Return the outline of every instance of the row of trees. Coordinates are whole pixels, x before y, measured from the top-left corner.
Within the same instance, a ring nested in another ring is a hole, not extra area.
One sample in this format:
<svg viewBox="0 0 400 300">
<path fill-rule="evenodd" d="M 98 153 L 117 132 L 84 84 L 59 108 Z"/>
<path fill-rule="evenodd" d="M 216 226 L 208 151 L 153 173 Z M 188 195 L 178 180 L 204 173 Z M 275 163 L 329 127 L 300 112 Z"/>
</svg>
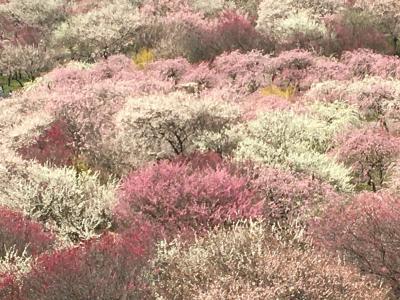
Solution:
<svg viewBox="0 0 400 300">
<path fill-rule="evenodd" d="M 386 54 L 396 52 L 398 7 L 393 0 L 368 1 L 300 0 L 272 1 L 268 0 L 184 1 L 180 0 L 46 1 L 0 1 L 0 22 L 5 30 L 0 41 L 0 68 L 5 76 L 0 79 L 3 86 L 25 86 L 0 105 L 0 299 L 200 299 L 398 299 L 400 294 L 400 209 L 400 131 L 398 114 L 400 106 L 400 59 Z M 374 48 L 348 51 L 361 46 Z M 336 58 L 317 54 L 335 54 Z"/>
<path fill-rule="evenodd" d="M 343 51 L 361 48 L 369 48 L 384 53 L 396 53 L 398 49 L 398 30 L 396 21 L 400 14 L 395 1 L 382 0 L 378 2 L 354 1 L 345 4 L 329 0 L 303 2 L 291 0 L 277 3 L 272 0 L 243 2 L 239 1 L 224 1 L 209 3 L 203 0 L 187 3 L 183 0 L 146 2 L 125 0 L 115 0 L 110 2 L 53 0 L 43 1 L 21 1 L 11 0 L 0 5 L 0 23 L 4 29 L 0 38 L 0 71 L 4 78 L 2 84 L 10 86 L 13 79 L 21 85 L 26 80 L 30 80 L 59 63 L 68 60 L 79 60 L 92 62 L 99 58 L 106 58 L 115 53 L 134 53 L 144 48 L 152 48 L 158 57 L 174 58 L 182 56 L 193 62 L 212 59 L 225 51 L 238 50 L 242 52 L 257 49 L 267 52 L 286 50 L 296 48 L 311 49 L 329 55 L 340 55 Z"/>
</svg>

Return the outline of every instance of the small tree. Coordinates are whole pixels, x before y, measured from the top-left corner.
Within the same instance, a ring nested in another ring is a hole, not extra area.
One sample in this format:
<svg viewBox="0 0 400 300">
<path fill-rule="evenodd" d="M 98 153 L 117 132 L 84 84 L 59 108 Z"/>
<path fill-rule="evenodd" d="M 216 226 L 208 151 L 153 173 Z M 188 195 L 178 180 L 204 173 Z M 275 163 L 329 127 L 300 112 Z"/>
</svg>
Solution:
<svg viewBox="0 0 400 300">
<path fill-rule="evenodd" d="M 400 250 L 400 198 L 396 195 L 389 194 L 384 192 L 380 193 L 365 192 L 350 200 L 347 204 L 333 203 L 328 207 L 321 217 L 311 223 L 310 229 L 318 244 L 331 250 L 342 254 L 349 260 L 356 264 L 363 272 L 372 274 L 382 278 L 391 284 L 396 294 L 400 296 L 400 262 L 398 254 Z"/>
<path fill-rule="evenodd" d="M 227 104 L 216 101 L 197 99 L 182 93 L 175 93 L 165 96 L 157 95 L 140 98 L 135 98 L 129 99 L 125 106 L 117 117 L 121 134 L 120 139 L 122 144 L 126 145 L 125 151 L 138 147 L 139 151 L 138 155 L 144 155 L 144 158 L 153 156 L 160 158 L 167 156 L 188 153 L 196 149 L 195 142 L 201 140 L 201 137 L 208 133 L 212 133 L 216 134 L 221 133 L 233 126 L 239 119 L 239 112 Z"/>
<path fill-rule="evenodd" d="M 0 49 L 0 73 L 7 77 L 7 85 L 10 86 L 13 79 L 22 87 L 24 82 L 28 80 L 34 80 L 40 73 L 49 69 L 52 65 L 52 58 L 48 51 L 47 53 L 43 47 L 39 47 L 27 45 L 23 46 L 19 45 L 8 45 Z"/>
<path fill-rule="evenodd" d="M 330 31 L 333 35 L 338 47 L 339 54 L 343 51 L 354 50 L 360 48 L 368 48 L 385 53 L 393 53 L 394 47 L 388 41 L 385 35 L 381 30 L 379 24 L 379 19 L 369 12 L 365 10 L 359 10 L 352 8 L 347 8 L 336 15 L 325 18 L 325 22 Z"/>
<path fill-rule="evenodd" d="M 26 24 L 37 27 L 40 29 L 47 28 L 52 28 L 56 24 L 60 22 L 64 19 L 66 14 L 65 7 L 65 1 L 61 0 L 9 0 L 7 3 L 0 5 L 0 17 L 3 16 L 12 17 L 13 21 L 20 24 Z"/>
<path fill-rule="evenodd" d="M 356 177 L 356 181 L 361 188 L 366 186 L 374 192 L 384 187 L 390 175 L 395 162 L 400 152 L 399 145 L 399 139 L 393 136 L 381 129 L 376 130 L 370 129 L 360 129 L 348 132 L 339 138 L 338 156 L 341 161 L 352 167 L 353 172 Z"/>
<path fill-rule="evenodd" d="M 106 58 L 113 54 L 126 51 L 134 45 L 138 29 L 141 23 L 141 20 L 135 6 L 131 5 L 129 1 L 115 1 L 97 10 L 91 11 L 85 14 L 70 17 L 67 21 L 59 26 L 54 33 L 54 44 L 65 48 L 68 54 L 72 59 L 92 61 L 97 58 Z"/>
</svg>

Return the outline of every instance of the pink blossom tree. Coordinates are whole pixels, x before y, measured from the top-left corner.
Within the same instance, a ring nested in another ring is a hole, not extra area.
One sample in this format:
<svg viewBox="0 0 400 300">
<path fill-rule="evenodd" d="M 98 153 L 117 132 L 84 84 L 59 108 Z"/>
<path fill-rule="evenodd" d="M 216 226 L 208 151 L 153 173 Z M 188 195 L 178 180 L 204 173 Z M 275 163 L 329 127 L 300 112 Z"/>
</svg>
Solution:
<svg viewBox="0 0 400 300">
<path fill-rule="evenodd" d="M 384 279 L 391 284 L 396 294 L 400 296 L 400 262 L 398 254 L 400 250 L 400 198 L 396 195 L 389 194 L 384 192 L 380 193 L 365 192 L 358 195 L 345 204 L 334 202 L 328 207 L 321 217 L 313 221 L 310 226 L 310 230 L 317 244 L 323 247 L 342 254 L 349 260 L 356 264 L 363 272 L 372 274 Z"/>
<path fill-rule="evenodd" d="M 28 254 L 37 255 L 45 251 L 50 249 L 55 241 L 55 237 L 50 232 L 46 232 L 42 225 L 34 221 L 27 219 L 22 213 L 14 211 L 4 207 L 0 207 L 0 239 L 1 243 L 0 254 L 0 258 L 3 257 L 5 253 L 9 248 L 14 247 L 16 251 L 20 254 L 26 249 Z"/>
<path fill-rule="evenodd" d="M 400 152 L 399 143 L 399 139 L 390 135 L 389 133 L 381 129 L 370 129 L 360 129 L 351 131 L 339 137 L 338 139 L 340 147 L 337 150 L 339 160 L 351 166 L 354 173 L 356 182 L 360 185 L 361 188 L 366 186 L 374 192 L 384 187 L 390 175 L 394 163 Z"/>
<path fill-rule="evenodd" d="M 148 297 L 148 284 L 145 279 L 145 272 L 149 258 L 152 252 L 152 231 L 148 225 L 139 225 L 135 228 L 121 235 L 105 234 L 100 239 L 88 241 L 75 247 L 62 249 L 40 256 L 33 266 L 31 271 L 22 280 L 21 294 L 23 299 L 105 299 L 127 299 L 134 298 L 142 299 Z"/>
<path fill-rule="evenodd" d="M 132 173 L 123 180 L 119 194 L 119 199 L 114 211 L 121 224 L 128 223 L 141 216 L 155 224 L 168 233 L 180 231 L 201 230 L 208 227 L 243 218 L 254 217 L 261 215 L 261 208 L 254 192 L 249 189 L 249 178 L 231 173 L 227 165 L 221 163 L 216 169 L 209 166 L 197 167 L 189 162 L 171 162 L 163 161 L 138 170 Z"/>
</svg>

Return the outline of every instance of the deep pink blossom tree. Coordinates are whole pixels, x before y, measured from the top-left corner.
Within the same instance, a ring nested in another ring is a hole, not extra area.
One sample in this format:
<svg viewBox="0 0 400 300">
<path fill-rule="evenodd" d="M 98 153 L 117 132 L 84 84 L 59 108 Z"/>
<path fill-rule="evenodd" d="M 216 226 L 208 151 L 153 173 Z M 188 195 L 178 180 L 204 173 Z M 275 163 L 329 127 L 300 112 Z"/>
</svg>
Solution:
<svg viewBox="0 0 400 300">
<path fill-rule="evenodd" d="M 36 159 L 40 164 L 49 163 L 56 166 L 68 166 L 72 164 L 75 157 L 73 145 L 73 138 L 71 132 L 68 132 L 67 124 L 61 120 L 52 123 L 50 127 L 44 131 L 41 135 L 37 137 L 33 144 L 18 149 L 18 153 L 25 159 Z"/>
<path fill-rule="evenodd" d="M 100 239 L 88 241 L 78 246 L 54 251 L 40 256 L 33 266 L 31 271 L 23 278 L 21 292 L 23 298 L 30 299 L 105 299 L 143 299 L 148 297 L 148 284 L 145 279 L 145 271 L 147 267 L 148 260 L 152 252 L 153 235 L 150 227 L 146 225 L 139 225 L 134 229 L 118 235 L 110 233 L 103 235 Z"/>
<path fill-rule="evenodd" d="M 14 211 L 4 207 L 0 207 L 0 257 L 2 257 L 8 249 L 15 246 L 16 251 L 20 254 L 26 249 L 28 254 L 37 255 L 45 251 L 50 249 L 55 241 L 55 237 L 50 232 L 46 232 L 42 225 L 34 221 L 27 219 L 22 213 Z"/>
<path fill-rule="evenodd" d="M 370 14 L 368 12 L 356 10 L 349 8 L 337 14 L 325 17 L 325 23 L 331 32 L 335 36 L 336 44 L 336 53 L 340 54 L 343 51 L 354 50 L 360 48 L 368 48 L 376 50 L 383 53 L 394 53 L 394 48 L 388 41 L 384 33 L 380 29 L 377 20 Z"/>
<path fill-rule="evenodd" d="M 208 165 L 201 167 L 197 164 L 193 165 L 189 162 L 174 162 L 162 161 L 132 173 L 123 180 L 119 193 L 119 199 L 114 211 L 121 224 L 129 223 L 139 217 L 143 217 L 160 227 L 163 232 L 169 233 L 178 231 L 183 232 L 193 230 L 202 230 L 208 227 L 243 218 L 256 217 L 261 215 L 261 207 L 254 192 L 249 189 L 249 178 L 232 173 L 228 165 L 220 164 L 216 168 Z"/>
<path fill-rule="evenodd" d="M 263 49 L 267 48 L 269 43 L 270 50 L 272 47 L 272 43 L 267 41 L 267 37 L 261 35 L 255 28 L 252 21 L 248 16 L 240 14 L 238 11 L 232 10 L 225 10 L 219 14 L 215 23 L 212 33 L 213 39 L 219 53 L 226 51 L 240 50 L 241 51 L 249 51 L 255 49 Z"/>
</svg>

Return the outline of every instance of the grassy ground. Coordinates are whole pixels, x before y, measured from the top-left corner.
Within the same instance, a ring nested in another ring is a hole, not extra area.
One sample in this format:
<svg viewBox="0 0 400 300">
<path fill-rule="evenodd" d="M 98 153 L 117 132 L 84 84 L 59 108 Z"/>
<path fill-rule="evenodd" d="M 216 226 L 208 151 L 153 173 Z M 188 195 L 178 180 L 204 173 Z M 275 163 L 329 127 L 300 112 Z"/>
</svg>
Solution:
<svg viewBox="0 0 400 300">
<path fill-rule="evenodd" d="M 0 85 L 2 88 L 5 95 L 8 95 L 10 92 L 15 91 L 21 88 L 21 87 L 20 83 L 16 80 L 11 80 L 10 85 L 8 85 L 8 80 L 6 76 L 0 76 Z M 25 80 L 23 79 L 21 80 L 22 84 L 29 82 L 29 80 Z"/>
</svg>

